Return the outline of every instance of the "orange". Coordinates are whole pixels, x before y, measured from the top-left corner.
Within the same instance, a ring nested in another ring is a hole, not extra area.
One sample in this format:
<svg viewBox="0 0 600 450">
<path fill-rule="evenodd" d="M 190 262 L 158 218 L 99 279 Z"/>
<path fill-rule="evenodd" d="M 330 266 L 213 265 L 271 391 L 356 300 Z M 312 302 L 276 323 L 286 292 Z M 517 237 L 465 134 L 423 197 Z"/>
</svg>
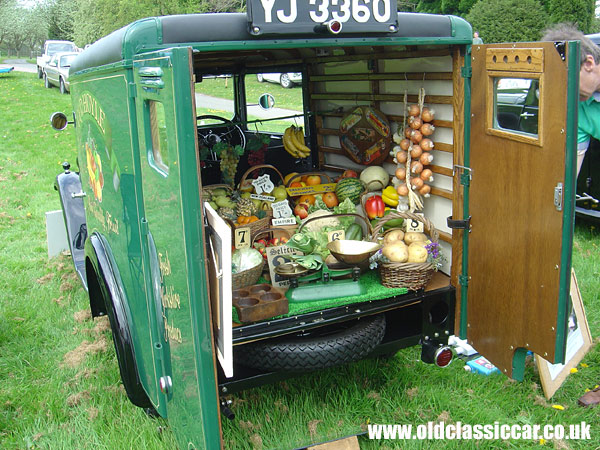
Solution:
<svg viewBox="0 0 600 450">
<path fill-rule="evenodd" d="M 298 203 L 309 203 L 307 204 L 312 205 L 314 204 L 316 199 L 314 195 L 310 194 L 306 194 L 299 197 Z"/>
<path fill-rule="evenodd" d="M 323 202 L 327 205 L 325 206 L 329 207 L 329 208 L 337 206 L 339 202 L 337 197 L 335 193 L 332 192 L 328 192 L 322 195 Z"/>
<path fill-rule="evenodd" d="M 248 218 L 248 223 L 252 223 L 257 221 L 259 220 L 258 217 L 253 215 Z"/>
</svg>

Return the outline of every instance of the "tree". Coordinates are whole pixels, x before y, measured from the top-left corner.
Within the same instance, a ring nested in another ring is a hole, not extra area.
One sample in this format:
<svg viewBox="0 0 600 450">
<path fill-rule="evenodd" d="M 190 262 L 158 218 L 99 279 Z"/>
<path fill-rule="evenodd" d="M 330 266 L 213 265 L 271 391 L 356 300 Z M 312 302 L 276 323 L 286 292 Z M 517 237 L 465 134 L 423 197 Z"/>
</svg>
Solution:
<svg viewBox="0 0 600 450">
<path fill-rule="evenodd" d="M 595 0 L 546 0 L 547 6 L 553 23 L 570 22 L 576 24 L 579 29 L 585 33 L 591 33 L 594 24 L 595 12 Z"/>
<path fill-rule="evenodd" d="M 496 42 L 535 41 L 539 39 L 543 30 L 547 27 L 550 22 L 548 15 L 537 0 L 479 0 L 471 9 L 466 18 L 472 25 L 474 29 L 479 31 L 481 36 L 486 43 Z"/>
</svg>

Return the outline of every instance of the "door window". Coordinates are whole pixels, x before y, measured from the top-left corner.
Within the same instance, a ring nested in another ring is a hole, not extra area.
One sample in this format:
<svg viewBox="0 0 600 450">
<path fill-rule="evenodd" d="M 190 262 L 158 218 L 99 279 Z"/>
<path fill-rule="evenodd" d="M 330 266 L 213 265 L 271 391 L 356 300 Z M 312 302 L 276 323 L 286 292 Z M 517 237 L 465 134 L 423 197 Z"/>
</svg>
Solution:
<svg viewBox="0 0 600 450">
<path fill-rule="evenodd" d="M 494 117 L 493 122 L 493 129 L 502 130 L 535 136 L 538 136 L 539 120 L 539 80 L 535 79 L 519 78 L 499 78 L 493 78 Z"/>
<path fill-rule="evenodd" d="M 148 160 L 150 165 L 156 170 L 164 176 L 168 176 L 169 168 L 168 162 L 169 160 L 167 136 L 167 131 L 164 107 L 162 103 L 155 101 L 147 101 L 147 111 L 149 116 L 151 144 L 151 148 L 147 149 Z"/>
</svg>

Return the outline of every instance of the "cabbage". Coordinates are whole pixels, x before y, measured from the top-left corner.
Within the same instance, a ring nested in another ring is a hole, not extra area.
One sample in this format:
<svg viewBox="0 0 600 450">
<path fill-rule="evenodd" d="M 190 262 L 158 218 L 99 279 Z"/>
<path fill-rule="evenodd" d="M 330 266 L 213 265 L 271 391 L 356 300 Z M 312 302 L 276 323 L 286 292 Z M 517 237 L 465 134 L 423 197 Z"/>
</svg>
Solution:
<svg viewBox="0 0 600 450">
<path fill-rule="evenodd" d="M 251 248 L 246 248 L 235 250 L 232 256 L 232 273 L 237 273 L 245 271 L 251 269 L 260 264 L 263 264 L 263 257 L 258 250 Z"/>
</svg>

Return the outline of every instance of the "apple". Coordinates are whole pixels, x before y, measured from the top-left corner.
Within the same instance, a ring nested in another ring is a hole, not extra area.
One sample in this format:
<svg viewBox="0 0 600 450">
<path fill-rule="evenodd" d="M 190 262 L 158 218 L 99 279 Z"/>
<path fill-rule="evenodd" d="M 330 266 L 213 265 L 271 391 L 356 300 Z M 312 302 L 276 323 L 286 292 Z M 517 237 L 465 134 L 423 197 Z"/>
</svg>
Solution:
<svg viewBox="0 0 600 450">
<path fill-rule="evenodd" d="M 308 176 L 305 182 L 307 186 L 313 186 L 321 184 L 321 177 L 317 175 L 312 175 Z"/>
<path fill-rule="evenodd" d="M 294 214 L 300 218 L 301 219 L 305 219 L 308 215 L 308 211 L 309 205 L 306 203 L 299 203 L 295 206 L 294 210 Z"/>
<path fill-rule="evenodd" d="M 357 172 L 353 170 L 345 170 L 342 174 L 340 178 L 358 178 L 359 176 Z"/>
<path fill-rule="evenodd" d="M 267 246 L 277 246 L 285 244 L 288 240 L 286 237 L 277 237 L 269 240 Z"/>
</svg>

